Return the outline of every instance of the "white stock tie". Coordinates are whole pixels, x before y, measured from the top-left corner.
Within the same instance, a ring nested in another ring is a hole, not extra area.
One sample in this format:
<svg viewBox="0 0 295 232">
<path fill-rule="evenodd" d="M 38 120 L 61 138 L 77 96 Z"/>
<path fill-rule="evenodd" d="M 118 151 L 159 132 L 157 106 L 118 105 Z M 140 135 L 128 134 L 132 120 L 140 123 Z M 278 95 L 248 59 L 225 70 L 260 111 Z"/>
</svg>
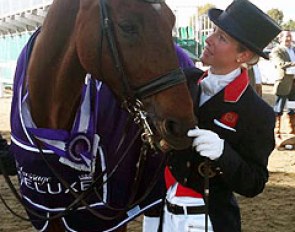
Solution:
<svg viewBox="0 0 295 232">
<path fill-rule="evenodd" d="M 225 75 L 220 75 L 212 74 L 209 69 L 208 72 L 208 76 L 201 81 L 200 83 L 202 91 L 201 97 L 200 104 L 201 105 L 215 95 L 224 88 L 238 76 L 241 74 L 241 69 L 239 68 Z"/>
</svg>

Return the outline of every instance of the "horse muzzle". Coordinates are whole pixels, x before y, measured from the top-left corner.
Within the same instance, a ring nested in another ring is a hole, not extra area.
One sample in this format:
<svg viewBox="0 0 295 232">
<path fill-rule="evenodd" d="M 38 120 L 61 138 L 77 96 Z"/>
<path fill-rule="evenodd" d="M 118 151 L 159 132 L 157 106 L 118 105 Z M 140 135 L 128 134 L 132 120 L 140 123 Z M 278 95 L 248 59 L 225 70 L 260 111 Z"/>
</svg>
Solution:
<svg viewBox="0 0 295 232">
<path fill-rule="evenodd" d="M 167 119 L 165 119 L 157 125 L 159 135 L 159 139 L 156 143 L 157 146 L 161 151 L 166 152 L 173 149 L 176 150 L 182 150 L 187 148 L 191 146 L 192 142 L 192 139 L 187 136 L 187 131 L 192 128 L 187 124 L 183 122 L 179 122 Z M 194 123 L 189 124 L 194 126 Z"/>
</svg>

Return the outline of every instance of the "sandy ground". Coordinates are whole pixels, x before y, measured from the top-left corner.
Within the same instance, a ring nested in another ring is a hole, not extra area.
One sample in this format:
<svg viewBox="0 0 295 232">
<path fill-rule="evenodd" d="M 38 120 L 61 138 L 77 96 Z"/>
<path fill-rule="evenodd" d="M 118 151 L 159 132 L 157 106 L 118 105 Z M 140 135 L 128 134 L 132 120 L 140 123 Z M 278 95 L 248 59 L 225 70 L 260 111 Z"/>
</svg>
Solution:
<svg viewBox="0 0 295 232">
<path fill-rule="evenodd" d="M 270 157 L 269 164 L 270 178 L 263 193 L 256 197 L 251 199 L 237 196 L 241 207 L 242 217 L 243 232 L 295 232 L 295 151 L 280 151 L 274 150 Z M 0 232 L 8 232 L 12 231 L 21 232 L 29 232 L 34 231 L 31 227 L 29 222 L 24 221 L 16 217 L 11 215 L 0 201 Z M 11 97 L 5 95 L 4 98 L 0 98 L 0 133 L 5 135 L 9 139 L 10 126 L 9 121 L 10 107 Z M 21 215 L 26 216 L 21 206 L 13 196 L 1 175 L 0 177 L 0 193 L 7 200 L 9 205 Z M 263 86 L 263 98 L 271 105 L 274 98 L 271 92 L 272 86 Z M 139 218 L 128 225 L 128 232 L 137 232 L 141 231 L 141 218 Z M 14 183 L 16 183 L 16 178 L 13 178 Z"/>
</svg>

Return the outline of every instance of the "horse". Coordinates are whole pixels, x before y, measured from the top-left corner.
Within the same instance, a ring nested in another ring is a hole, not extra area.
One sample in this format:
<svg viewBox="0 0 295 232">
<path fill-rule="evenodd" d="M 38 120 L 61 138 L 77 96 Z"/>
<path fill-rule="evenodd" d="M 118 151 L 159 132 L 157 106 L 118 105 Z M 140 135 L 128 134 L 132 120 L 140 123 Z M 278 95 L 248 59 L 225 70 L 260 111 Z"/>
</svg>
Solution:
<svg viewBox="0 0 295 232">
<path fill-rule="evenodd" d="M 165 163 L 165 151 L 173 149 L 180 150 L 190 146 L 191 140 L 186 135 L 188 129 L 193 128 L 196 122 L 191 98 L 183 72 L 179 68 L 171 33 L 175 22 L 175 16 L 163 0 L 55 0 L 51 6 L 42 26 L 32 36 L 19 56 L 13 86 L 13 96 L 11 108 L 11 151 L 15 157 L 19 177 L 21 200 L 34 227 L 41 231 L 115 231 L 125 227 L 126 223 L 152 207 L 160 204 L 163 193 L 163 181 L 162 174 Z"/>
</svg>

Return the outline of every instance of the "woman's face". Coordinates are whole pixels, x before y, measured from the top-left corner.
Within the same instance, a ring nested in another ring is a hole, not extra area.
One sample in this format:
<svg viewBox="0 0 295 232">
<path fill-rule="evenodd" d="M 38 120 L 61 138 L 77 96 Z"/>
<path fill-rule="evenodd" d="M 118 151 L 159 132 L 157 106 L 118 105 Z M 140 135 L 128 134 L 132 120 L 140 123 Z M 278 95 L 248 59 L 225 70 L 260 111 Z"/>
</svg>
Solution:
<svg viewBox="0 0 295 232">
<path fill-rule="evenodd" d="M 204 65 L 212 66 L 210 67 L 211 73 L 218 74 L 226 74 L 232 71 L 240 66 L 240 63 L 237 62 L 240 53 L 238 49 L 239 43 L 235 39 L 231 37 L 218 27 L 215 27 L 213 32 L 206 40 L 206 45 L 202 54 L 201 59 Z"/>
</svg>

